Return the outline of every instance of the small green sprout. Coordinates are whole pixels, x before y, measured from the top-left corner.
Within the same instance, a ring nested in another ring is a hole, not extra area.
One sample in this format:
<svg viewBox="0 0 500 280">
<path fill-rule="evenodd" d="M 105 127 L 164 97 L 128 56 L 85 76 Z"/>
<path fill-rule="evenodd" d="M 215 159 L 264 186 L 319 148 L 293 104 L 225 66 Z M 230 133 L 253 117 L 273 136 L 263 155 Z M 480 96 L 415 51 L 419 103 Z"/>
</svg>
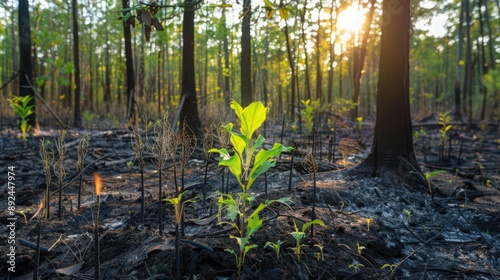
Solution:
<svg viewBox="0 0 500 280">
<path fill-rule="evenodd" d="M 346 204 L 342 201 L 341 201 L 338 203 L 340 207 L 339 212 L 342 212 L 345 205 Z"/>
<path fill-rule="evenodd" d="M 389 268 L 392 274 L 393 271 L 394 273 L 395 268 L 399 265 L 397 264 L 389 264 L 387 263 L 385 264 L 380 268 L 383 269 Z"/>
<path fill-rule="evenodd" d="M 355 271 L 353 272 L 358 272 L 360 269 L 360 267 L 366 267 L 362 264 L 357 262 L 354 262 L 347 267 L 349 268 L 351 268 Z"/>
<path fill-rule="evenodd" d="M 357 117 L 356 119 L 358 123 L 358 130 L 361 131 L 363 126 L 363 117 L 361 116 Z"/>
<path fill-rule="evenodd" d="M 433 196 L 432 189 L 431 179 L 435 176 L 441 173 L 445 173 L 447 171 L 441 170 L 435 170 L 437 171 L 429 172 L 425 173 L 425 177 L 429 190 L 432 199 Z"/>
<path fill-rule="evenodd" d="M 131 170 L 133 163 L 133 161 L 129 161 L 127 162 L 126 163 L 128 171 L 129 170 Z"/>
<path fill-rule="evenodd" d="M 360 246 L 359 242 L 358 241 L 356 245 L 357 249 L 357 253 L 360 257 L 362 253 L 362 250 L 366 249 L 365 248 L 364 246 Z"/>
<path fill-rule="evenodd" d="M 413 214 L 413 209 L 404 209 L 403 211 L 406 215 L 407 213 L 408 219 L 408 221 L 410 221 Z"/>
<path fill-rule="evenodd" d="M 280 240 L 279 240 L 275 243 L 269 241 L 265 244 L 264 248 L 271 247 L 273 248 L 276 254 L 276 257 L 279 261 L 280 257 L 280 253 L 281 245 L 285 243 Z"/>
<path fill-rule="evenodd" d="M 371 218 L 366 218 L 367 225 L 367 229 L 368 233 L 370 230 L 370 226 L 371 222 L 375 219 Z"/>
<path fill-rule="evenodd" d="M 325 227 L 325 226 L 324 222 L 318 219 L 305 223 L 302 227 L 301 231 L 299 231 L 294 219 L 294 227 L 295 231 L 290 233 L 292 236 L 296 241 L 296 246 L 289 249 L 293 250 L 296 255 L 298 260 L 300 261 L 301 249 L 302 247 L 307 245 L 301 244 L 300 243 L 302 239 L 303 239 L 305 235 L 305 231 L 312 225 L 314 224 L 319 225 Z"/>
</svg>

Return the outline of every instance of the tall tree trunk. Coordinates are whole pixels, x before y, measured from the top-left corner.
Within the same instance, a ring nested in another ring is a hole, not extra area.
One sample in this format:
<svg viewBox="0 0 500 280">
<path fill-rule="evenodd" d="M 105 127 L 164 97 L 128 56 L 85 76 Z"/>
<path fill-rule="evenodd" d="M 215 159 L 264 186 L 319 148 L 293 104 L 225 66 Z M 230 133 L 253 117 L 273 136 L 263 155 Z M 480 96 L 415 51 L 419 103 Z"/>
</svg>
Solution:
<svg viewBox="0 0 500 280">
<path fill-rule="evenodd" d="M 479 77 L 478 81 L 481 93 L 483 98 L 482 103 L 480 116 L 480 120 L 484 120 L 486 108 L 487 90 L 486 86 L 483 83 L 481 77 L 486 74 L 487 74 L 489 69 L 487 60 L 486 59 L 485 45 L 484 38 L 485 40 L 484 24 L 485 26 L 484 20 L 485 22 L 484 16 L 481 10 L 484 4 L 484 0 L 478 0 L 478 8 L 480 28 L 480 43 L 478 37 L 478 50 L 481 54 L 480 63 L 481 67 L 478 67 Z"/>
<path fill-rule="evenodd" d="M 32 130 L 35 134 L 39 132 L 39 127 L 36 108 L 35 105 L 35 95 L 32 87 L 31 86 L 33 82 L 32 73 L 33 69 L 32 65 L 31 46 L 31 31 L 30 26 L 29 5 L 28 0 L 19 0 L 18 16 L 19 24 L 19 50 L 20 54 L 19 81 L 19 96 L 31 96 L 32 98 L 29 104 L 33 106 L 34 113 L 29 116 L 27 120 Z"/>
<path fill-rule="evenodd" d="M 184 99 L 184 103 L 180 113 L 180 123 L 182 127 L 185 123 L 194 132 L 198 139 L 202 139 L 203 133 L 203 128 L 199 118 L 197 102 L 196 86 L 194 60 L 194 11 L 193 2 L 189 0 L 185 1 L 182 38 L 182 79 L 181 92 Z"/>
<path fill-rule="evenodd" d="M 252 101 L 252 83 L 251 79 L 252 75 L 252 69 L 251 65 L 252 61 L 251 54 L 251 36 L 250 32 L 251 22 L 251 0 L 243 0 L 243 12 L 244 14 L 242 22 L 241 47 L 241 57 L 240 61 L 241 77 L 241 101 L 243 108 L 249 105 Z"/>
<path fill-rule="evenodd" d="M 374 139 L 372 149 L 366 160 L 358 166 L 358 170 L 370 173 L 377 176 L 383 176 L 385 180 L 397 180 L 410 174 L 408 168 L 401 162 L 400 157 L 412 164 L 414 168 L 418 169 L 413 147 L 413 138 L 409 97 L 409 48 L 410 14 L 410 0 L 383 0 L 383 18 L 387 20 L 383 22 L 382 29 L 378 87 L 377 88 L 377 114 Z"/>
<path fill-rule="evenodd" d="M 464 39 L 463 30 L 463 26 L 465 14 L 464 0 L 461 1 L 460 16 L 458 30 L 458 41 L 456 57 L 455 73 L 454 92 L 454 116 L 453 118 L 457 121 L 462 121 L 461 106 L 461 91 L 462 69 L 462 64 L 461 66 L 462 61 L 463 47 Z"/>
<path fill-rule="evenodd" d="M 133 108 L 134 100 L 134 96 L 135 80 L 134 73 L 133 58 L 131 37 L 131 33 L 130 26 L 124 24 L 124 31 L 125 51 L 126 69 L 127 99 L 126 117 L 128 121 L 132 121 L 134 118 L 134 112 Z M 122 5 L 124 10 L 129 7 L 128 0 L 122 0 Z"/>
<path fill-rule="evenodd" d="M 369 12 L 367 13 L 363 27 L 363 37 L 362 41 L 361 46 L 354 46 L 353 69 L 353 84 L 354 88 L 353 103 L 357 104 L 351 111 L 351 120 L 355 120 L 359 115 L 360 92 L 361 84 L 362 71 L 364 67 L 365 59 L 366 55 L 367 45 L 370 29 L 375 8 L 375 0 L 372 0 Z"/>
<path fill-rule="evenodd" d="M 109 48 L 110 50 L 109 34 L 107 30 L 105 32 L 106 47 L 105 48 L 105 58 L 104 89 L 104 93 L 103 100 L 104 98 L 105 108 L 106 112 L 110 112 L 111 102 L 111 78 L 110 74 L 111 72 L 110 57 Z"/>
<path fill-rule="evenodd" d="M 73 126 L 79 128 L 82 126 L 81 121 L 81 117 L 80 98 L 81 100 L 80 91 L 81 87 L 80 78 L 80 73 L 79 50 L 78 25 L 78 5 L 77 0 L 72 0 L 73 27 L 73 50 L 74 70 L 75 90 L 74 95 L 75 93 L 74 100 L 74 115 Z"/>
<path fill-rule="evenodd" d="M 295 111 L 296 101 L 296 80 L 295 63 L 292 49 L 290 41 L 290 36 L 287 22 L 285 22 L 285 26 L 284 30 L 286 42 L 286 46 L 287 54 L 288 59 L 291 73 L 291 80 L 290 84 L 291 88 L 291 98 L 290 103 L 291 109 L 289 112 L 292 118 L 293 122 L 295 118 L 294 109 Z"/>
<path fill-rule="evenodd" d="M 227 114 L 229 109 L 231 96 L 230 87 L 229 54 L 228 33 L 228 29 L 226 25 L 226 22 L 225 9 L 223 9 L 222 14 L 223 36 L 223 40 L 224 62 L 224 84 L 223 90 L 224 98 L 224 113 Z"/>
<path fill-rule="evenodd" d="M 472 80 L 473 74 L 472 51 L 472 45 L 470 33 L 471 20 L 470 5 L 470 0 L 464 0 L 465 20 L 465 27 L 466 47 L 465 70 L 464 87 L 463 98 L 464 104 L 463 108 L 468 117 L 469 126 L 473 124 L 471 122 L 472 120 L 472 109 L 471 102 L 468 102 L 472 95 Z"/>
</svg>

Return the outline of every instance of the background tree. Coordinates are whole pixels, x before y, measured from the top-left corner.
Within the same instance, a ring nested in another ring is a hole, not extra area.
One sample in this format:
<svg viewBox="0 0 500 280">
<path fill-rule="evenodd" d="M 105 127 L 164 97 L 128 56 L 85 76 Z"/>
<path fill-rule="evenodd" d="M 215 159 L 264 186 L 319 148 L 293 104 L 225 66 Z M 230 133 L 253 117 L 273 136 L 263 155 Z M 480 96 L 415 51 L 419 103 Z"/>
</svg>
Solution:
<svg viewBox="0 0 500 280">
<path fill-rule="evenodd" d="M 82 123 L 81 122 L 81 113 L 80 102 L 81 96 L 80 92 L 81 86 L 80 80 L 81 72 L 80 74 L 79 43 L 78 20 L 78 5 L 77 0 L 72 0 L 73 29 L 73 50 L 74 72 L 75 88 L 74 113 L 74 117 L 73 126 L 77 127 L 81 127 Z"/>
<path fill-rule="evenodd" d="M 244 107 L 248 106 L 252 101 L 252 68 L 251 45 L 251 36 L 250 32 L 252 11 L 251 10 L 251 0 L 243 0 L 243 13 L 241 37 L 241 57 L 240 61 L 241 75 L 241 105 Z"/>
</svg>

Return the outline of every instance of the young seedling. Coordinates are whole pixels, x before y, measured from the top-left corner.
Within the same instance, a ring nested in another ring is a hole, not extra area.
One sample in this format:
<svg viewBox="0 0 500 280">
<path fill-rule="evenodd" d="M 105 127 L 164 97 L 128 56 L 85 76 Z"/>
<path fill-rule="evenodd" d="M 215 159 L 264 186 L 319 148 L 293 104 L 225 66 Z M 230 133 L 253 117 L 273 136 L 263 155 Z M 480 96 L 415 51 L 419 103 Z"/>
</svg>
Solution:
<svg viewBox="0 0 500 280">
<path fill-rule="evenodd" d="M 245 260 L 246 255 L 249 251 L 258 246 L 254 244 L 250 244 L 250 237 L 261 228 L 263 221 L 260 219 L 259 214 L 270 205 L 274 203 L 281 203 L 287 205 L 292 202 L 289 198 L 285 198 L 276 200 L 268 200 L 264 203 L 260 203 L 258 207 L 253 212 L 247 213 L 251 208 L 251 203 L 254 198 L 249 196 L 247 192 L 239 192 L 236 199 L 230 194 L 221 194 L 218 201 L 219 208 L 217 216 L 220 224 L 228 224 L 234 228 L 237 232 L 239 236 L 229 235 L 230 239 L 236 239 L 239 246 L 238 251 L 235 251 L 229 248 L 224 250 L 235 256 L 238 273 L 238 279 L 241 279 L 241 273 Z M 222 222 L 222 217 L 223 209 L 230 222 Z"/>
<path fill-rule="evenodd" d="M 96 216 L 94 226 L 95 224 L 94 234 L 95 232 L 94 240 L 95 238 L 94 247 L 95 245 L 94 254 L 94 268 L 95 272 L 94 277 L 95 280 L 99 280 L 100 278 L 100 257 L 99 234 L 99 226 L 100 204 L 100 196 L 102 188 L 102 183 L 100 175 L 98 173 L 94 173 L 93 175 L 95 180 L 96 194 Z"/>
<path fill-rule="evenodd" d="M 366 218 L 367 225 L 367 229 L 368 233 L 370 230 L 370 226 L 371 222 L 375 219 L 371 218 Z"/>
<path fill-rule="evenodd" d="M 269 247 L 273 248 L 276 254 L 276 257 L 279 261 L 280 257 L 280 253 L 281 245 L 282 245 L 286 242 L 282 242 L 281 240 L 279 240 L 275 243 L 269 241 L 267 242 L 266 243 L 264 247 L 265 248 Z"/>
<path fill-rule="evenodd" d="M 318 169 L 318 163 L 312 152 L 308 152 L 305 156 L 302 164 L 304 168 L 308 173 L 312 173 L 313 175 L 313 200 L 312 204 L 311 221 L 315 220 L 315 215 L 316 193 L 316 173 Z M 314 235 L 314 226 L 315 225 L 311 224 L 311 239 Z"/>
<path fill-rule="evenodd" d="M 404 209 L 403 212 L 407 215 L 408 219 L 408 221 L 411 221 L 411 218 L 413 214 L 413 210 L 411 209 Z"/>
<path fill-rule="evenodd" d="M 301 251 L 301 247 L 306 246 L 305 244 L 301 244 L 301 240 L 305 237 L 305 232 L 308 228 L 314 224 L 316 224 L 325 227 L 325 226 L 324 222 L 318 219 L 305 223 L 302 227 L 301 231 L 300 232 L 294 219 L 294 232 L 290 232 L 290 235 L 294 238 L 296 242 L 296 246 L 291 248 L 290 249 L 294 251 L 294 252 L 297 257 L 298 261 L 300 261 Z"/>
<path fill-rule="evenodd" d="M 146 138 L 146 142 L 150 150 L 153 154 L 154 158 L 153 162 L 158 171 L 159 181 L 158 185 L 159 187 L 159 193 L 158 197 L 159 201 L 159 216 L 158 220 L 159 224 L 159 233 L 161 237 L 163 234 L 163 214 L 162 191 L 162 171 L 165 165 L 168 158 L 167 146 L 169 142 L 170 136 L 173 132 L 166 115 L 165 115 L 163 119 L 156 122 L 153 127 L 156 138 L 154 143 L 150 145 Z"/>
<path fill-rule="evenodd" d="M 394 271 L 394 269 L 399 265 L 397 264 L 389 264 L 388 263 L 384 264 L 381 268 L 381 269 L 385 269 L 389 268 L 392 274 Z"/>
<path fill-rule="evenodd" d="M 76 165 L 76 170 L 83 170 L 86 156 L 88 151 L 89 141 L 89 135 L 87 132 L 81 139 L 78 146 L 77 151 L 78 159 Z M 77 205 L 77 209 L 80 209 L 81 199 L 81 193 L 83 176 L 83 172 L 80 175 L 78 189 Z"/>
<path fill-rule="evenodd" d="M 202 143 L 203 149 L 205 156 L 205 165 L 204 180 L 202 192 L 203 192 L 203 204 L 207 203 L 206 202 L 206 188 L 208 169 L 209 162 L 210 158 L 210 154 L 209 151 L 213 146 L 214 133 L 213 132 L 213 124 L 210 124 L 205 130 L 204 138 Z"/>
<path fill-rule="evenodd" d="M 144 155 L 145 145 L 143 141 L 141 136 L 140 131 L 136 124 L 133 128 L 132 137 L 132 147 L 137 160 L 140 171 L 141 177 L 141 200 L 140 223 L 144 226 L 144 215 L 145 201 L 144 178 L 144 167 L 145 169 Z"/>
<path fill-rule="evenodd" d="M 211 152 L 215 152 L 220 154 L 219 166 L 227 166 L 238 182 L 242 190 L 238 195 L 236 199 L 230 194 L 222 194 L 219 198 L 219 218 L 223 209 L 225 209 L 232 223 L 230 223 L 237 231 L 239 236 L 230 236 L 238 241 L 239 247 L 239 252 L 229 249 L 226 250 L 235 255 L 238 269 L 238 279 L 241 279 L 241 271 L 247 252 L 257 246 L 249 244 L 249 238 L 254 233 L 262 226 L 262 221 L 259 217 L 259 213 L 269 205 L 274 202 L 289 203 L 289 199 L 272 200 L 260 204 L 252 213 L 247 216 L 247 205 L 254 199 L 247 193 L 257 178 L 276 164 L 276 159 L 283 151 L 292 150 L 276 142 L 271 150 L 266 150 L 262 149 L 257 152 L 264 141 L 264 137 L 259 134 L 255 140 L 252 137 L 255 131 L 262 125 L 266 118 L 267 110 L 261 102 L 253 102 L 244 109 L 233 99 L 230 106 L 235 112 L 240 121 L 240 133 L 233 131 L 233 124 L 229 123 L 223 127 L 230 136 L 230 140 L 233 146 L 234 154 L 230 155 L 226 148 L 208 150 Z M 239 222 L 234 222 L 237 217 Z"/>
<path fill-rule="evenodd" d="M 364 246 L 360 246 L 359 242 L 358 241 L 356 245 L 357 251 L 357 253 L 360 257 L 362 253 L 362 250 L 366 249 L 365 248 Z"/>
<path fill-rule="evenodd" d="M 313 132 L 314 122 L 316 113 L 320 107 L 320 101 L 319 99 L 312 101 L 309 99 L 307 100 L 301 100 L 301 102 L 304 106 L 305 108 L 301 111 L 301 115 L 303 122 L 304 120 L 305 132 L 309 134 Z"/>
<path fill-rule="evenodd" d="M 441 135 L 440 143 L 439 156 L 439 165 L 442 165 L 441 164 L 444 159 L 444 147 L 446 143 L 448 140 L 448 133 L 452 126 L 452 125 L 448 123 L 451 121 L 451 116 L 449 112 L 446 112 L 438 114 L 439 118 L 438 124 L 442 126 L 439 130 L 439 131 Z"/>
<path fill-rule="evenodd" d="M 19 126 L 21 130 L 22 134 L 22 139 L 26 141 L 27 140 L 26 136 L 27 132 L 31 129 L 31 125 L 28 124 L 28 117 L 34 113 L 33 106 L 29 104 L 32 100 L 32 96 L 27 95 L 25 96 L 15 96 L 11 99 L 7 99 L 9 102 L 10 107 L 14 110 L 15 114 L 20 118 L 20 122 Z"/>
<path fill-rule="evenodd" d="M 54 152 L 52 149 L 48 148 L 45 145 L 46 142 L 43 138 L 41 141 L 40 149 L 39 153 L 41 158 L 43 162 L 43 167 L 44 173 L 46 177 L 46 189 L 44 197 L 45 213 L 45 218 L 47 219 L 49 218 L 50 194 L 50 188 L 52 176 L 51 173 L 51 165 L 53 164 L 54 158 Z"/>
<path fill-rule="evenodd" d="M 60 130 L 59 132 L 59 136 L 56 140 L 56 148 L 58 152 L 58 159 L 54 164 L 54 172 L 59 182 L 59 190 L 58 213 L 58 217 L 61 218 L 62 214 L 62 185 L 64 180 L 66 176 L 66 172 L 63 163 L 65 156 L 67 150 L 64 138 L 65 138 L 66 132 L 65 130 Z"/>
<path fill-rule="evenodd" d="M 363 117 L 361 116 L 357 117 L 356 119 L 358 123 L 358 127 L 359 139 L 358 139 L 361 143 L 361 135 L 363 124 Z"/>
<path fill-rule="evenodd" d="M 179 249 L 180 247 L 180 232 L 179 227 L 181 224 L 183 219 L 184 207 L 186 203 L 194 202 L 197 197 L 186 200 L 182 199 L 185 192 L 181 192 L 183 193 L 179 193 L 177 197 L 166 199 L 163 200 L 174 206 L 175 220 L 175 241 L 176 263 L 176 279 L 181 279 L 181 258 Z"/>
<path fill-rule="evenodd" d="M 351 268 L 355 271 L 353 272 L 358 272 L 360 269 L 360 267 L 365 267 L 364 265 L 358 262 L 356 262 L 354 261 L 353 263 L 348 266 L 348 268 Z"/>
<path fill-rule="evenodd" d="M 433 200 L 433 196 L 432 187 L 431 179 L 435 176 L 441 173 L 445 173 L 447 171 L 441 170 L 436 170 L 436 171 L 425 173 L 425 177 L 429 190 L 431 198 L 431 200 Z"/>
</svg>

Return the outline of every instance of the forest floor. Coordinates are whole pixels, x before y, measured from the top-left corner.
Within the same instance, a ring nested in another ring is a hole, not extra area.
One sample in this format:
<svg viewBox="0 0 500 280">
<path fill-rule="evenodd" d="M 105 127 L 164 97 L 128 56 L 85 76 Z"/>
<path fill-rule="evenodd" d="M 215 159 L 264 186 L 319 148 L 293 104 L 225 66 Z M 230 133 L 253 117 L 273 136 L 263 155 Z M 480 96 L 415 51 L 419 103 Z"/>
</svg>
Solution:
<svg viewBox="0 0 500 280">
<path fill-rule="evenodd" d="M 423 173 L 446 170 L 431 178 L 434 189 L 434 199 L 429 194 L 429 188 L 416 184 L 403 183 L 389 185 L 379 178 L 369 178 L 347 174 L 344 169 L 354 166 L 368 155 L 373 137 L 373 124 L 365 123 L 360 134 L 355 123 L 336 128 L 334 145 L 329 145 L 327 128 L 320 134 L 321 144 L 316 155 L 320 167 L 316 176 L 317 194 L 316 217 L 325 223 L 326 227 L 314 226 L 315 235 L 311 240 L 309 230 L 304 239 L 300 260 L 291 249 L 296 244 L 292 236 L 294 220 L 300 226 L 310 220 L 314 177 L 303 170 L 301 157 L 310 145 L 310 138 L 285 130 L 284 144 L 295 148 L 292 172 L 290 154 L 284 154 L 267 176 L 267 199 L 290 197 L 293 201 L 291 207 L 272 208 L 261 213 L 265 225 L 251 238 L 250 243 L 259 245 L 247 254 L 241 279 L 390 279 L 500 279 L 500 138 L 498 125 L 486 125 L 470 130 L 456 124 L 450 132 L 451 148 L 446 144 L 443 161 L 438 159 L 439 135 L 437 120 L 415 125 L 415 131 L 426 130 L 415 142 L 415 151 Z M 146 196 L 145 225 L 140 224 L 140 174 L 131 146 L 131 134 L 127 129 L 90 130 L 90 145 L 83 177 L 81 209 L 76 209 L 79 170 L 75 170 L 78 143 L 85 131 L 69 130 L 66 139 L 68 154 L 64 162 L 67 174 L 63 196 L 64 216 L 57 219 L 57 202 L 58 179 L 53 176 L 50 220 L 41 223 L 41 246 L 40 279 L 93 279 L 94 271 L 93 220 L 96 210 L 96 198 L 92 173 L 97 172 L 102 176 L 104 188 L 100 201 L 100 258 L 102 279 L 173 279 L 175 268 L 175 232 L 173 206 L 166 205 L 165 232 L 161 237 L 158 231 L 158 172 L 151 162 L 151 154 L 146 153 L 145 188 Z M 7 166 L 15 166 L 16 228 L 16 273 L 7 274 L 8 257 L 3 248 L 0 258 L 0 274 L 5 279 L 32 279 L 35 250 L 19 243 L 26 241 L 34 243 L 37 237 L 37 221 L 30 219 L 36 211 L 46 184 L 39 152 L 40 138 L 53 141 L 58 131 L 48 130 L 26 141 L 16 138 L 17 132 L 12 129 L 2 129 L 0 141 L 1 184 L 0 209 L 7 209 Z M 185 235 L 181 241 L 182 273 L 185 279 L 236 279 L 235 256 L 223 250 L 227 248 L 237 249 L 236 241 L 228 237 L 237 233 L 228 226 L 217 222 L 217 194 L 228 181 L 222 179 L 222 169 L 212 160 L 208 168 L 207 199 L 205 205 L 200 199 L 186 207 Z M 197 149 L 186 166 L 185 181 L 189 197 L 200 195 L 204 180 L 205 162 L 203 152 Z M 172 197 L 174 192 L 172 162 L 163 171 L 165 197 Z M 0 216 L 0 245 L 7 249 L 9 212 L 5 210 Z M 253 186 L 251 191 L 260 202 L 266 200 L 264 175 Z M 267 129 L 269 143 L 280 140 L 281 125 L 270 125 Z M 284 241 L 279 258 L 271 248 L 263 248 L 267 241 L 277 242 Z M 240 189 L 234 178 L 228 180 L 229 192 L 235 193 Z M 335 158 L 329 156 L 335 148 Z M 291 193 L 288 188 L 291 173 Z"/>
</svg>

